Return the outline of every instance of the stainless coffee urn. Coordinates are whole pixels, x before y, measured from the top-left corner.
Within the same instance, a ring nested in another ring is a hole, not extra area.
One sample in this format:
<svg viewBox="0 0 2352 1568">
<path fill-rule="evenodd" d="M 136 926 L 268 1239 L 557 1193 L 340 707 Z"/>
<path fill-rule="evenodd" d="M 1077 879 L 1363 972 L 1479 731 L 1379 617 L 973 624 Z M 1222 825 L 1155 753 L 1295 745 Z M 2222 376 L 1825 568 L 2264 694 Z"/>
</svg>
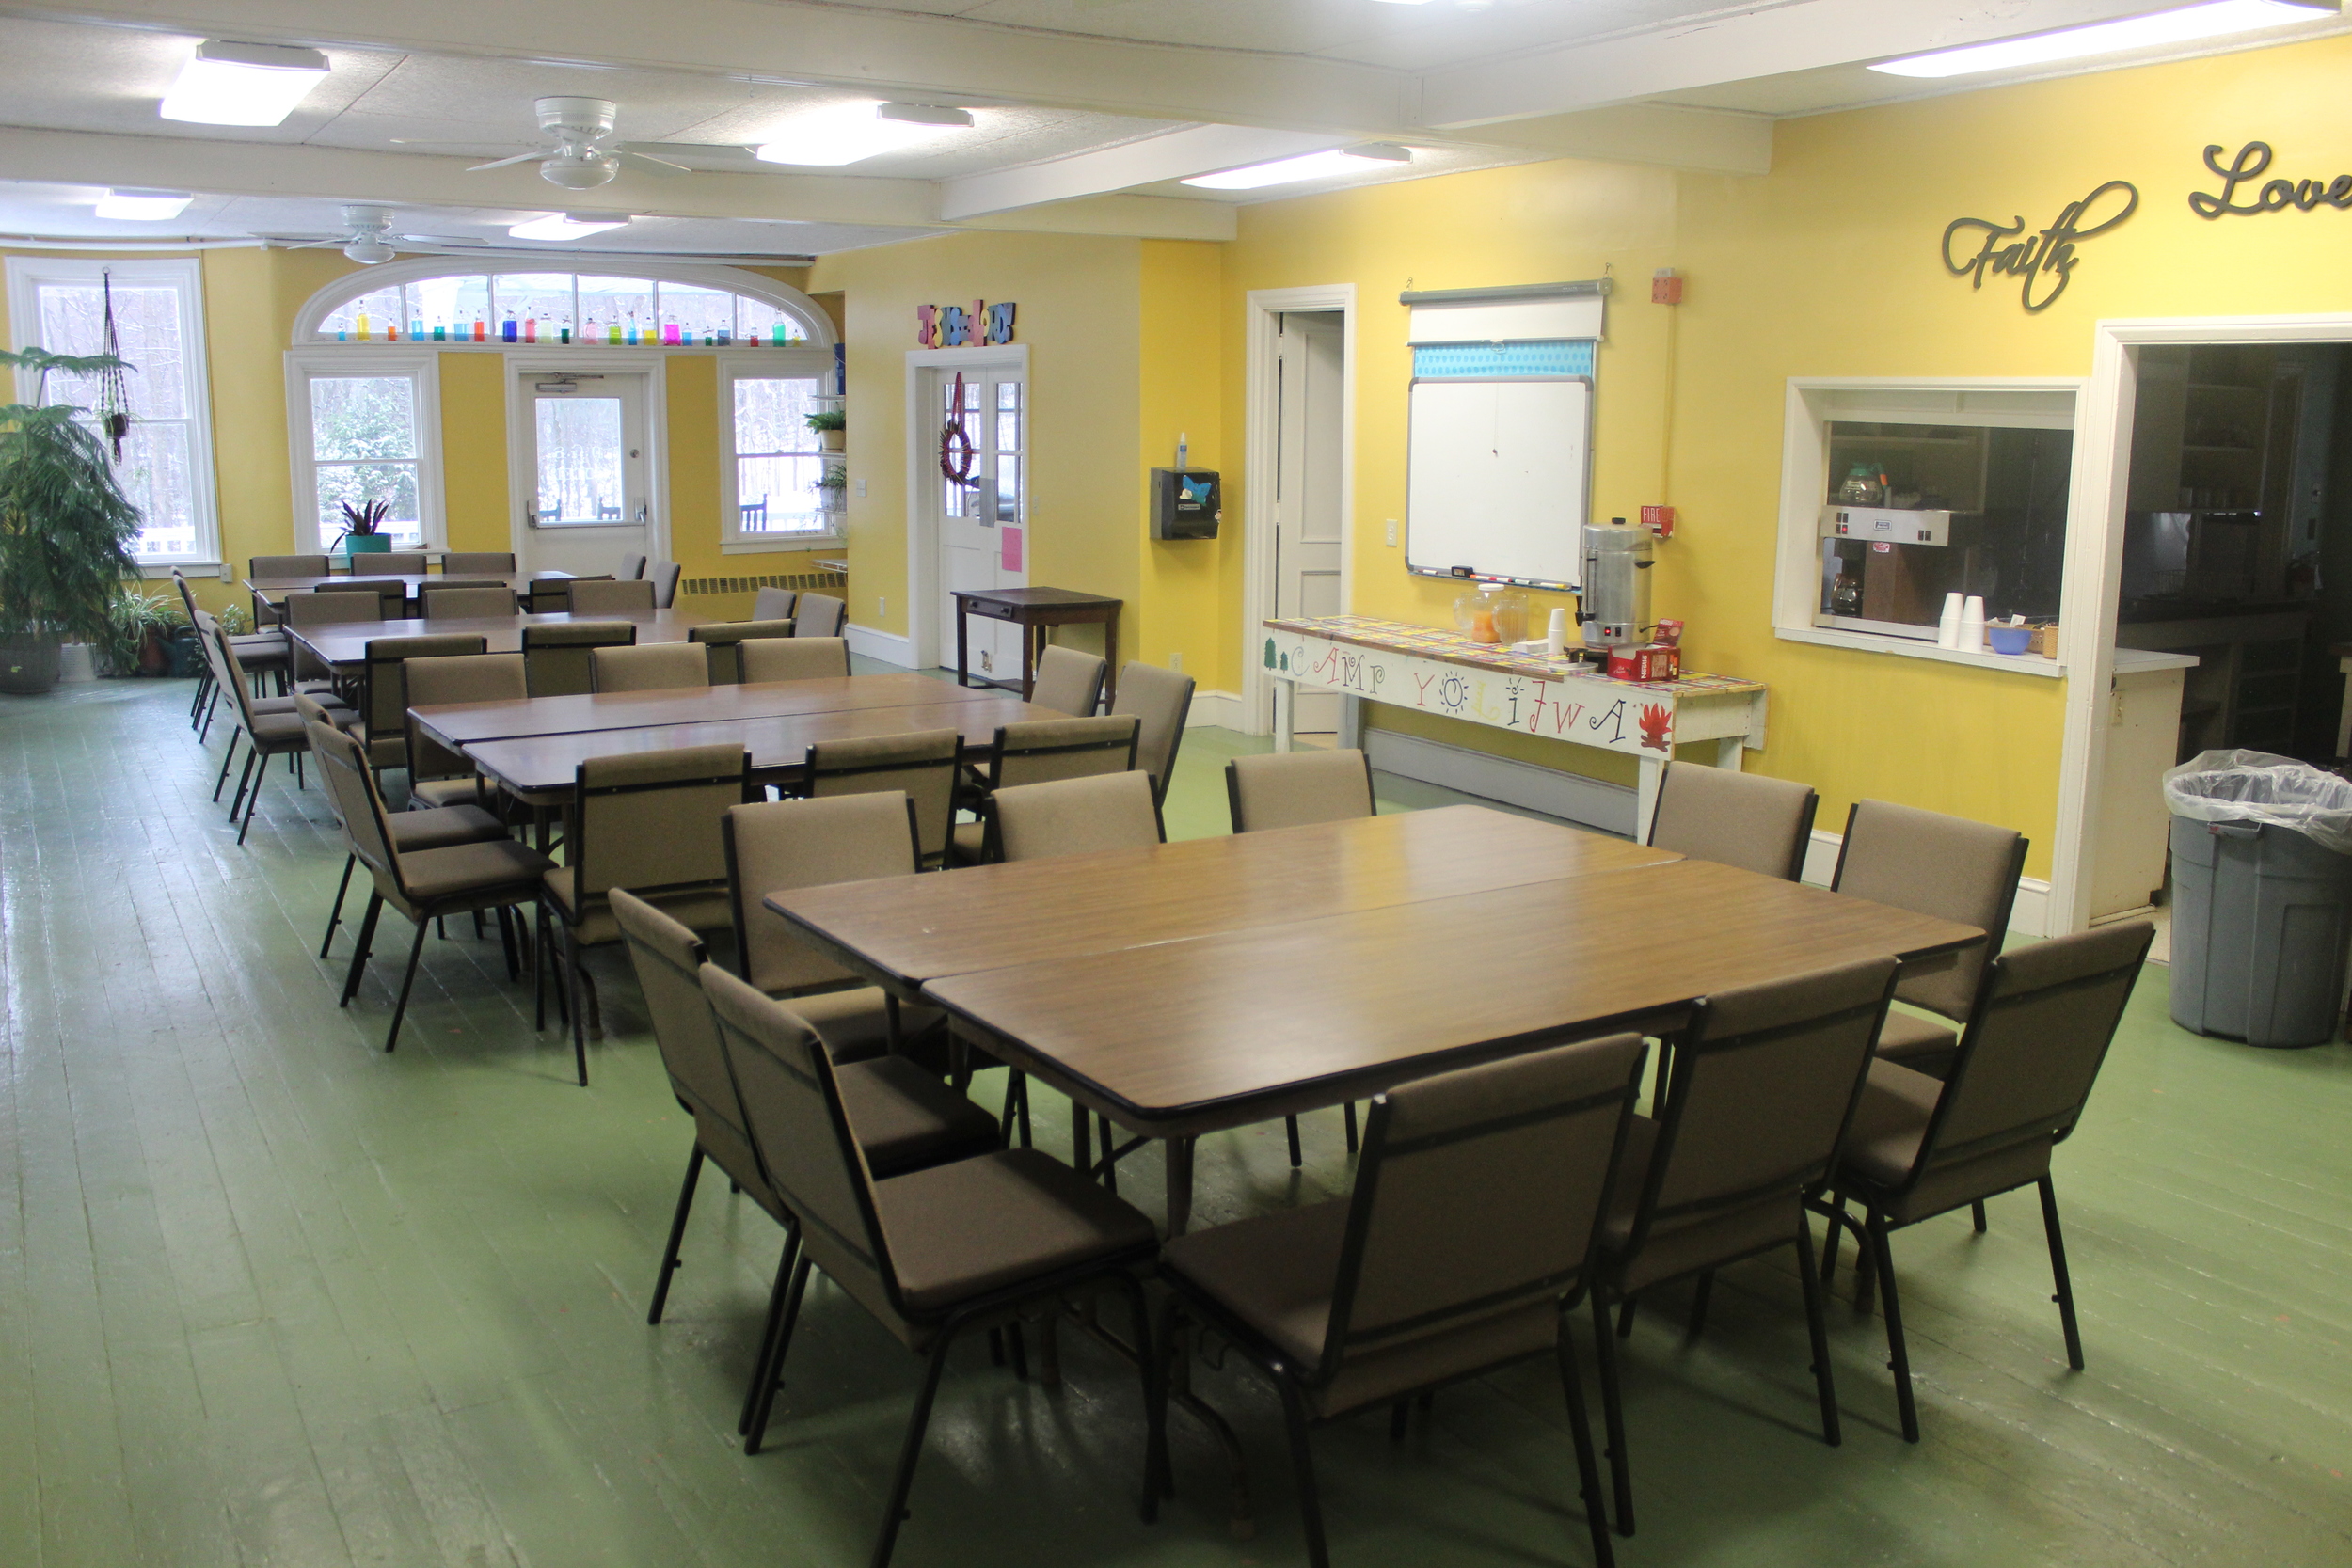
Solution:
<svg viewBox="0 0 2352 1568">
<path fill-rule="evenodd" d="M 1583 573 L 1580 599 L 1580 620 L 1583 642 L 1589 650 L 1636 646 L 1645 642 L 1652 622 L 1649 570 L 1653 564 L 1653 536 L 1647 529 L 1629 527 L 1622 516 L 1605 525 L 1588 524 L 1583 527 Z"/>
</svg>

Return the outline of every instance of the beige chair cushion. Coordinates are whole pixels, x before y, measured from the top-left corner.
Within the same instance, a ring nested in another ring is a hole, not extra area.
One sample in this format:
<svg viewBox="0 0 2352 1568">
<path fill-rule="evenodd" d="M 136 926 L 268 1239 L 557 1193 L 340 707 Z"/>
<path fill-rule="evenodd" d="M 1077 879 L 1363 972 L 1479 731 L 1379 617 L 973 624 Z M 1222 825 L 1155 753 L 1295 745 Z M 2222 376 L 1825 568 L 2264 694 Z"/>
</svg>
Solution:
<svg viewBox="0 0 2352 1568">
<path fill-rule="evenodd" d="M 690 642 L 595 648 L 591 654 L 594 683 L 597 691 L 706 689 L 711 684 L 707 657 L 703 645 Z"/>
<path fill-rule="evenodd" d="M 1856 1177 L 1872 1186 L 1890 1189 L 1907 1180 L 1945 1085 L 1933 1078 L 1889 1061 L 1874 1061 L 1856 1111 L 1840 1164 L 1840 1183 Z M 1908 1224 L 2040 1179 L 2049 1171 L 2053 1140 L 2042 1136 L 1973 1159 L 1933 1168 L 1913 1192 L 1885 1207 L 1889 1220 L 1898 1225 Z"/>
<path fill-rule="evenodd" d="M 1296 752 L 1237 757 L 1228 763 L 1234 832 L 1251 832 L 1364 817 L 1375 814 L 1364 752 L 1347 748 L 1328 752 Z"/>
<path fill-rule="evenodd" d="M 409 796 L 412 809 L 467 806 L 485 806 L 488 798 L 478 778 L 450 778 L 410 782 Z"/>
<path fill-rule="evenodd" d="M 888 1056 L 843 1065 L 837 1075 L 844 1109 L 871 1170 L 878 1178 L 987 1153 L 998 1147 L 998 1125 L 993 1116 L 904 1058 Z"/>
<path fill-rule="evenodd" d="M 401 855 L 401 874 L 410 896 L 421 904 L 438 904 L 452 900 L 471 900 L 478 908 L 496 903 L 526 903 L 534 899 L 549 863 L 544 856 L 512 839 L 501 838 L 447 847 Z"/>
<path fill-rule="evenodd" d="M 1891 1007 L 1879 1035 L 1876 1050 L 1877 1059 L 1899 1063 L 1939 1080 L 1945 1076 L 1958 1049 L 1958 1033 L 1949 1023 Z"/>
<path fill-rule="evenodd" d="M 797 995 L 783 994 L 776 998 L 814 1028 L 836 1063 L 858 1062 L 889 1053 L 888 1019 L 885 993 L 878 987 L 860 988 Z M 915 1004 L 900 1005 L 901 1039 L 910 1039 L 937 1026 L 946 1016 L 939 1009 Z"/>
<path fill-rule="evenodd" d="M 386 818 L 394 848 L 405 855 L 412 852 L 508 837 L 504 826 L 489 814 L 469 803 L 389 813 Z"/>
<path fill-rule="evenodd" d="M 1154 1227 L 1140 1212 L 1038 1149 L 1000 1150 L 880 1181 L 874 1188 L 875 1204 L 907 1304 L 914 1312 L 934 1313 L 1022 1280 L 1071 1268 L 1155 1243 Z M 852 1115 L 852 1131 L 865 1138 Z"/>
<path fill-rule="evenodd" d="M 544 881 L 547 894 L 565 921 L 573 942 L 585 947 L 620 941 L 619 926 L 602 897 L 592 898 L 585 911 L 576 908 L 575 873 L 571 866 L 557 866 L 546 871 Z M 642 895 L 662 912 L 698 933 L 732 929 L 732 914 L 725 887 L 720 886 L 660 895 Z"/>
<path fill-rule="evenodd" d="M 1648 1286 L 1793 1241 L 1802 1205 L 1793 1194 L 1779 1194 L 1759 1204 L 1728 1212 L 1708 1212 L 1687 1219 L 1661 1219 L 1654 1222 L 1641 1253 L 1620 1275 L 1620 1292 L 1629 1296 Z M 1659 1123 L 1637 1115 L 1629 1121 L 1628 1134 L 1602 1232 L 1602 1250 L 1613 1257 L 1622 1256 L 1630 1242 L 1632 1226 L 1659 1132 Z"/>
<path fill-rule="evenodd" d="M 570 612 L 575 614 L 596 615 L 652 610 L 655 607 L 655 585 L 645 580 L 581 579 L 572 581 L 568 587 Z"/>
<path fill-rule="evenodd" d="M 976 865 L 980 863 L 984 852 L 985 839 L 985 827 L 983 823 L 956 823 L 952 832 L 949 857 L 951 863 L 961 865 Z"/>
<path fill-rule="evenodd" d="M 850 673 L 847 641 L 842 638 L 794 638 L 755 640 L 738 646 L 743 682 L 755 683 L 848 676 Z"/>
<path fill-rule="evenodd" d="M 1163 841 L 1150 777 L 1140 769 L 1001 788 L 991 797 L 990 809 L 996 820 L 1001 852 L 1006 862 L 1151 846 Z"/>
</svg>

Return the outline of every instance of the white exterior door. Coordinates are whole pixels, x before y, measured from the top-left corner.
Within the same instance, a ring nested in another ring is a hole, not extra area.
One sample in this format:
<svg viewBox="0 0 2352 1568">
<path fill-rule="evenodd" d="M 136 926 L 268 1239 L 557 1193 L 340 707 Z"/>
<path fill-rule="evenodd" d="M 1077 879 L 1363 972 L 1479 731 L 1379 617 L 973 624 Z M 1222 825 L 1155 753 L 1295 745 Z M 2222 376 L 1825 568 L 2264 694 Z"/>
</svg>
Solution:
<svg viewBox="0 0 2352 1568">
<path fill-rule="evenodd" d="M 1345 369 L 1343 318 L 1338 311 L 1288 312 L 1280 318 L 1277 357 L 1278 440 L 1275 509 L 1275 613 L 1285 618 L 1342 614 L 1342 555 L 1345 531 L 1341 504 Z M 1334 691 L 1297 691 L 1293 727 L 1301 735 L 1338 731 L 1342 698 Z"/>
<path fill-rule="evenodd" d="M 1028 578 L 1025 455 L 1029 442 L 1025 371 L 1017 365 L 925 368 L 923 405 L 930 415 L 913 435 L 930 454 L 923 467 L 938 546 L 940 659 L 952 669 L 956 657 L 957 616 L 951 591 L 1026 586 Z M 967 623 L 969 668 L 973 675 L 1017 681 L 1020 668 L 1020 627 L 975 617 Z M 954 465 L 969 472 L 961 483 L 945 471 L 940 457 L 943 436 L 956 414 L 959 384 L 962 433 L 971 445 L 967 466 L 961 440 L 953 444 Z"/>
<path fill-rule="evenodd" d="M 525 372 L 517 387 L 525 416 L 517 424 L 523 502 L 521 565 L 525 570 L 558 570 L 582 575 L 614 573 L 625 554 L 655 554 L 656 524 L 647 378 L 644 373 L 559 373 Z"/>
</svg>

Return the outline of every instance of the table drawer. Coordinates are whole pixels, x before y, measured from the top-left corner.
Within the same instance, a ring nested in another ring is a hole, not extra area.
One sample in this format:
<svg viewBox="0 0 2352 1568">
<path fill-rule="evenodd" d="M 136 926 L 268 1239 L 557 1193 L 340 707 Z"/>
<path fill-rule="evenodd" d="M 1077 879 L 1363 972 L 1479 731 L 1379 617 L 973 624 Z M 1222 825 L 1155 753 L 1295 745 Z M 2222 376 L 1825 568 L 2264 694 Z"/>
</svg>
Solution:
<svg viewBox="0 0 2352 1568">
<path fill-rule="evenodd" d="M 963 610 L 973 615 L 1008 621 L 1018 620 L 1019 611 L 1016 607 L 999 602 L 969 599 L 961 600 Z"/>
</svg>

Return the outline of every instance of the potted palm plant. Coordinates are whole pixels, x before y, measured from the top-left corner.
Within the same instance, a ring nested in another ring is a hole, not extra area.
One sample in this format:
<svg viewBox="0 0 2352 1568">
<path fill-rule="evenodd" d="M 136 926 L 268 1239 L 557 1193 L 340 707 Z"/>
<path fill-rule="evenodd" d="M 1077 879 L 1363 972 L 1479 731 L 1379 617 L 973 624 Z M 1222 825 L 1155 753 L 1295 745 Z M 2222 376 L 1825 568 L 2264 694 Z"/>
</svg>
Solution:
<svg viewBox="0 0 2352 1568">
<path fill-rule="evenodd" d="M 378 499 L 355 503 L 342 502 L 341 510 L 345 521 L 345 531 L 338 543 L 347 554 L 389 552 L 391 540 L 389 535 L 382 531 L 382 525 L 390 509 L 389 500 Z"/>
<path fill-rule="evenodd" d="M 820 450 L 829 452 L 838 452 L 846 451 L 846 412 L 838 409 L 814 411 L 804 417 L 808 428 L 818 435 Z"/>
<path fill-rule="evenodd" d="M 68 640 L 103 644 L 110 638 L 122 583 L 140 575 L 130 546 L 140 531 L 142 517 L 117 480 L 103 436 L 74 417 L 84 411 L 69 404 L 43 404 L 49 373 L 86 375 L 131 368 L 117 356 L 56 356 L 35 346 L 15 353 L 0 352 L 0 364 L 36 376 L 35 401 L 0 406 L 0 691 L 34 694 L 49 690 L 58 679 L 58 643 Z"/>
</svg>

